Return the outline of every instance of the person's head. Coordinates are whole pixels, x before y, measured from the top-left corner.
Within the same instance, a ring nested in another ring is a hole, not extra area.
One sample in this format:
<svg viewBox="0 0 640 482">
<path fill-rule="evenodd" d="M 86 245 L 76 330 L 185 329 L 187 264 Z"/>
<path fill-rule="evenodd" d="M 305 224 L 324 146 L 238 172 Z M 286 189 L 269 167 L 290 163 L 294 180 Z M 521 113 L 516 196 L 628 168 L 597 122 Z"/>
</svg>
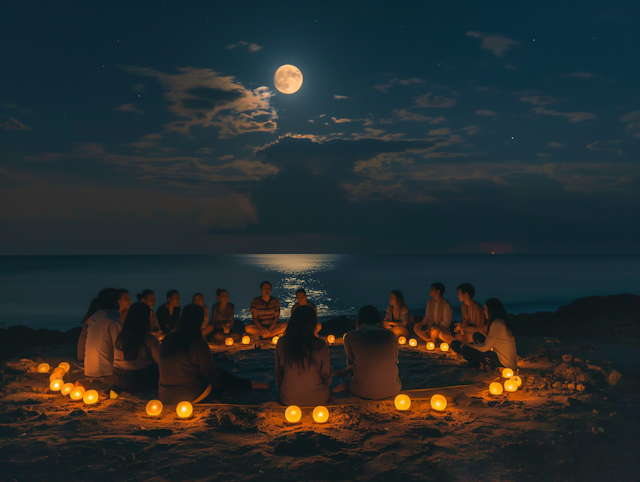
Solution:
<svg viewBox="0 0 640 482">
<path fill-rule="evenodd" d="M 204 297 L 202 293 L 197 293 L 192 296 L 192 303 L 200 306 L 204 306 L 205 302 Z"/>
<path fill-rule="evenodd" d="M 126 360 L 134 360 L 138 358 L 143 347 L 146 334 L 150 332 L 150 323 L 151 309 L 145 302 L 137 302 L 132 304 L 128 311 L 121 331 L 116 342 L 116 347 L 124 352 L 124 356 Z"/>
<path fill-rule="evenodd" d="M 270 297 L 271 292 L 272 290 L 272 286 L 270 282 L 268 281 L 263 281 L 260 286 L 260 289 L 263 297 Z"/>
<path fill-rule="evenodd" d="M 204 317 L 204 307 L 194 304 L 189 304 L 181 311 L 181 316 L 176 334 L 171 334 L 164 339 L 161 348 L 161 356 L 165 357 L 177 351 L 187 351 L 192 344 L 199 340 L 203 340 L 201 328 Z"/>
<path fill-rule="evenodd" d="M 315 336 L 316 323 L 317 323 L 315 312 L 311 306 L 299 306 L 292 314 L 285 334 L 278 343 L 282 343 L 282 347 L 284 352 L 285 363 L 292 366 L 296 365 L 304 369 L 310 362 L 310 358 L 315 343 L 321 343 Z"/>
<path fill-rule="evenodd" d="M 390 294 L 389 301 L 390 305 L 401 308 L 406 305 L 406 303 L 403 295 L 401 291 L 397 290 L 393 290 Z"/>
<path fill-rule="evenodd" d="M 458 293 L 458 299 L 462 302 L 469 302 L 475 295 L 475 290 L 473 286 L 469 283 L 463 283 L 457 287 Z"/>
<path fill-rule="evenodd" d="M 442 283 L 436 282 L 431 284 L 430 295 L 430 296 L 436 300 L 438 300 L 443 296 L 445 291 L 445 287 Z"/>
<path fill-rule="evenodd" d="M 490 327 L 494 320 L 501 319 L 505 324 L 509 333 L 513 334 L 512 326 L 511 321 L 505 308 L 501 301 L 496 298 L 491 298 L 486 301 L 484 307 L 485 316 L 488 321 L 488 324 Z"/>
<path fill-rule="evenodd" d="M 382 322 L 382 318 L 377 308 L 371 305 L 366 305 L 359 310 L 357 321 L 357 325 L 361 326 L 365 324 L 377 324 Z"/>
<path fill-rule="evenodd" d="M 113 288 L 104 288 L 98 295 L 98 308 L 102 310 L 119 310 L 119 304 L 120 294 L 118 290 Z"/>
<path fill-rule="evenodd" d="M 119 294 L 120 292 L 119 305 L 119 311 L 124 311 L 128 309 L 131 305 L 131 299 L 129 293 L 127 289 L 121 288 L 123 289 L 118 289 Z"/>
<path fill-rule="evenodd" d="M 136 295 L 137 300 L 147 304 L 151 309 L 153 309 L 155 305 L 156 301 L 155 293 L 151 290 L 147 289 L 142 291 L 143 292 Z"/>
<path fill-rule="evenodd" d="M 229 295 L 227 290 L 226 289 L 218 288 L 216 291 L 216 296 L 219 301 L 223 304 L 224 304 L 228 303 L 229 299 Z"/>
<path fill-rule="evenodd" d="M 92 300 L 87 311 L 83 317 L 82 322 L 83 326 L 85 322 L 85 321 L 95 314 L 98 311 L 99 307 L 99 299 L 100 298 L 96 297 L 92 299 Z"/>
<path fill-rule="evenodd" d="M 178 291 L 174 290 L 171 290 L 167 292 L 167 305 L 170 306 L 176 307 L 180 306 L 180 295 Z"/>
<path fill-rule="evenodd" d="M 297 290 L 295 295 L 296 297 L 297 302 L 302 304 L 307 298 L 307 295 L 305 290 L 301 288 Z"/>
</svg>

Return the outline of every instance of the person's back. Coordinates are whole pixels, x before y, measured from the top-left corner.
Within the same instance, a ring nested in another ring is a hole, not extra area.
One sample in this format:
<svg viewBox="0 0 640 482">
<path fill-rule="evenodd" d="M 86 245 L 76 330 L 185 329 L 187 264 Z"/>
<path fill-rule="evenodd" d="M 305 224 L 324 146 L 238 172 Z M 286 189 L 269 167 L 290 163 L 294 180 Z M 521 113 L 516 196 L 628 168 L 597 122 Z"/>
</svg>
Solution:
<svg viewBox="0 0 640 482">
<path fill-rule="evenodd" d="M 84 362 L 84 374 L 88 377 L 98 377 L 111 376 L 113 372 L 114 345 L 121 330 L 121 325 L 119 320 L 120 314 L 118 307 L 118 299 L 120 295 L 116 289 L 105 289 L 98 295 L 100 309 L 86 321 L 87 331 Z"/>
<path fill-rule="evenodd" d="M 394 333 L 376 325 L 364 325 L 363 328 L 347 333 L 344 342 L 349 365 L 353 366 L 353 372 L 349 384 L 349 390 L 352 394 L 362 398 L 375 400 L 395 396 L 401 391 L 401 382 L 399 378 L 397 337 Z"/>
</svg>

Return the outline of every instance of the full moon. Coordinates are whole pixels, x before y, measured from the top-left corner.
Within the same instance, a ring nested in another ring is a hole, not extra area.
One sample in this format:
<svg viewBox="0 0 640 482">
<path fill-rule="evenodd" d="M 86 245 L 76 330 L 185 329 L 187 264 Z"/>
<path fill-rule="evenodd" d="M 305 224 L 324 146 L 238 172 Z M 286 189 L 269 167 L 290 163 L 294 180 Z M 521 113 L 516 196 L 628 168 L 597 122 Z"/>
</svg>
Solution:
<svg viewBox="0 0 640 482">
<path fill-rule="evenodd" d="M 285 94 L 293 94 L 299 90 L 303 82 L 303 77 L 301 71 L 293 65 L 285 64 L 278 68 L 274 76 L 274 84 L 278 91 Z"/>
</svg>

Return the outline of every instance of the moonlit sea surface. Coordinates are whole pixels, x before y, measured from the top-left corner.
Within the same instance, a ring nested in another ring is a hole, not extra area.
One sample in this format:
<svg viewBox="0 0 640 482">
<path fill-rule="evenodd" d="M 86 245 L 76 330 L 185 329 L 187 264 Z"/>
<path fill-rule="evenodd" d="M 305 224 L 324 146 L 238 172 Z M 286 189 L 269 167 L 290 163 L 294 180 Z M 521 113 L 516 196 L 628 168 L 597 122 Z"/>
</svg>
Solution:
<svg viewBox="0 0 640 482">
<path fill-rule="evenodd" d="M 321 321 L 344 314 L 354 317 L 361 305 L 372 304 L 384 311 L 388 304 L 389 292 L 395 288 L 402 291 L 413 314 L 424 314 L 431 282 L 440 281 L 446 285 L 445 297 L 454 305 L 454 318 L 460 316 L 460 305 L 456 295 L 456 286 L 463 282 L 471 282 L 476 288 L 476 299 L 481 302 L 491 296 L 501 299 L 510 313 L 554 311 L 560 306 L 583 296 L 628 293 L 640 294 L 640 255 L 327 255 L 222 255 L 214 256 L 0 256 L 0 322 L 9 325 L 23 324 L 32 327 L 65 330 L 77 326 L 93 297 L 104 287 L 127 288 L 135 302 L 135 294 L 145 289 L 155 290 L 158 309 L 169 289 L 180 291 L 182 305 L 188 304 L 195 292 L 203 292 L 208 306 L 215 302 L 215 290 L 219 287 L 227 289 L 236 308 L 236 317 L 249 318 L 250 299 L 260 295 L 259 286 L 262 280 L 270 280 L 274 289 L 272 295 L 280 299 L 283 318 L 288 318 L 297 288 L 304 287 L 310 300 L 317 304 Z"/>
</svg>

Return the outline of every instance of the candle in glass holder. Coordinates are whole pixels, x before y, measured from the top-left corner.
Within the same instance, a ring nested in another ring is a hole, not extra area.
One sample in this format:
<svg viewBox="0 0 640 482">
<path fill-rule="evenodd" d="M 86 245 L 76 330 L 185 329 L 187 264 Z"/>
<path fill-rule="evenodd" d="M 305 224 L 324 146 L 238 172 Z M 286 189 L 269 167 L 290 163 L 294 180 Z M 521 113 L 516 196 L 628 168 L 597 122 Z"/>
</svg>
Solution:
<svg viewBox="0 0 640 482">
<path fill-rule="evenodd" d="M 431 351 L 435 349 L 435 343 L 433 342 L 428 342 L 426 345 L 426 349 L 429 351 Z"/>
<path fill-rule="evenodd" d="M 397 395 L 394 401 L 395 407 L 399 410 L 407 410 L 409 409 L 411 405 L 411 401 L 410 397 L 405 394 L 400 394 L 398 395 Z"/>
<path fill-rule="evenodd" d="M 335 343 L 335 337 L 334 335 L 330 335 L 327 337 L 327 341 L 331 344 Z"/>
<path fill-rule="evenodd" d="M 517 383 L 514 381 L 510 379 L 509 379 L 504 382 L 504 389 L 509 392 L 513 392 L 517 391 L 518 387 Z"/>
<path fill-rule="evenodd" d="M 242 342 L 245 346 L 246 345 L 250 344 L 251 340 L 249 336 L 248 335 L 244 335 L 242 338 Z"/>
<path fill-rule="evenodd" d="M 178 404 L 176 408 L 176 412 L 179 418 L 186 418 L 190 417 L 193 411 L 193 407 L 191 403 L 187 401 L 183 401 Z"/>
<path fill-rule="evenodd" d="M 449 344 L 445 343 L 442 343 L 440 346 L 440 350 L 443 352 L 445 352 L 449 351 Z"/>
<path fill-rule="evenodd" d="M 521 378 L 518 376 L 516 375 L 511 377 L 511 380 L 515 382 L 519 388 L 521 386 L 522 382 Z"/>
<path fill-rule="evenodd" d="M 66 362 L 61 362 L 58 366 L 58 368 L 62 368 L 65 372 L 65 373 L 69 372 L 70 368 L 70 364 Z"/>
<path fill-rule="evenodd" d="M 51 381 L 50 386 L 50 390 L 55 391 L 60 391 L 64 383 L 61 379 L 55 379 Z"/>
<path fill-rule="evenodd" d="M 77 401 L 82 400 L 85 393 L 85 388 L 82 386 L 76 386 L 70 393 L 70 398 Z"/>
<path fill-rule="evenodd" d="M 41 363 L 38 367 L 38 372 L 41 373 L 48 373 L 50 367 L 48 363 Z"/>
<path fill-rule="evenodd" d="M 61 388 L 61 392 L 63 395 L 67 395 L 70 394 L 74 387 L 74 384 L 69 382 L 70 383 L 65 383 Z"/>
<path fill-rule="evenodd" d="M 279 340 L 279 336 L 274 336 L 272 339 L 272 344 L 277 344 L 278 340 Z"/>
<path fill-rule="evenodd" d="M 400 336 L 398 339 L 398 343 L 401 345 L 402 345 L 406 344 L 406 340 L 407 341 L 405 337 L 404 336 Z"/>
<path fill-rule="evenodd" d="M 313 414 L 314 421 L 318 423 L 324 423 L 328 420 L 329 414 L 329 412 L 326 407 L 322 406 L 319 406 L 314 409 Z"/>
<path fill-rule="evenodd" d="M 156 416 L 158 415 L 162 412 L 163 408 L 163 403 L 158 400 L 150 400 L 146 406 L 146 413 L 150 416 Z"/>
<path fill-rule="evenodd" d="M 59 368 L 56 368 L 50 376 L 50 381 L 52 381 L 54 379 L 63 379 L 65 373 L 63 369 Z"/>
<path fill-rule="evenodd" d="M 447 401 L 445 397 L 443 395 L 437 394 L 432 396 L 431 401 L 431 406 L 434 410 L 441 411 L 445 410 L 447 405 Z"/>
<path fill-rule="evenodd" d="M 228 346 L 232 346 L 234 343 L 234 341 L 232 337 L 227 337 L 225 340 L 225 345 Z"/>
<path fill-rule="evenodd" d="M 501 383 L 497 382 L 492 382 L 489 387 L 489 390 L 492 395 L 499 395 L 503 393 L 503 387 Z"/>
<path fill-rule="evenodd" d="M 99 398 L 98 392 L 95 390 L 89 390 L 85 392 L 83 396 L 83 400 L 85 404 L 90 405 L 94 404 L 98 402 Z"/>
<path fill-rule="evenodd" d="M 513 376 L 513 370 L 509 368 L 504 368 L 502 371 L 502 377 L 505 378 L 509 378 Z"/>
<path fill-rule="evenodd" d="M 409 341 L 409 345 L 412 347 L 416 347 L 417 345 L 417 340 L 415 339 L 410 339 Z"/>
<path fill-rule="evenodd" d="M 285 417 L 287 421 L 291 423 L 294 423 L 298 422 L 301 418 L 302 414 L 301 409 L 297 406 L 293 405 L 288 407 L 287 408 L 285 412 Z"/>
</svg>

